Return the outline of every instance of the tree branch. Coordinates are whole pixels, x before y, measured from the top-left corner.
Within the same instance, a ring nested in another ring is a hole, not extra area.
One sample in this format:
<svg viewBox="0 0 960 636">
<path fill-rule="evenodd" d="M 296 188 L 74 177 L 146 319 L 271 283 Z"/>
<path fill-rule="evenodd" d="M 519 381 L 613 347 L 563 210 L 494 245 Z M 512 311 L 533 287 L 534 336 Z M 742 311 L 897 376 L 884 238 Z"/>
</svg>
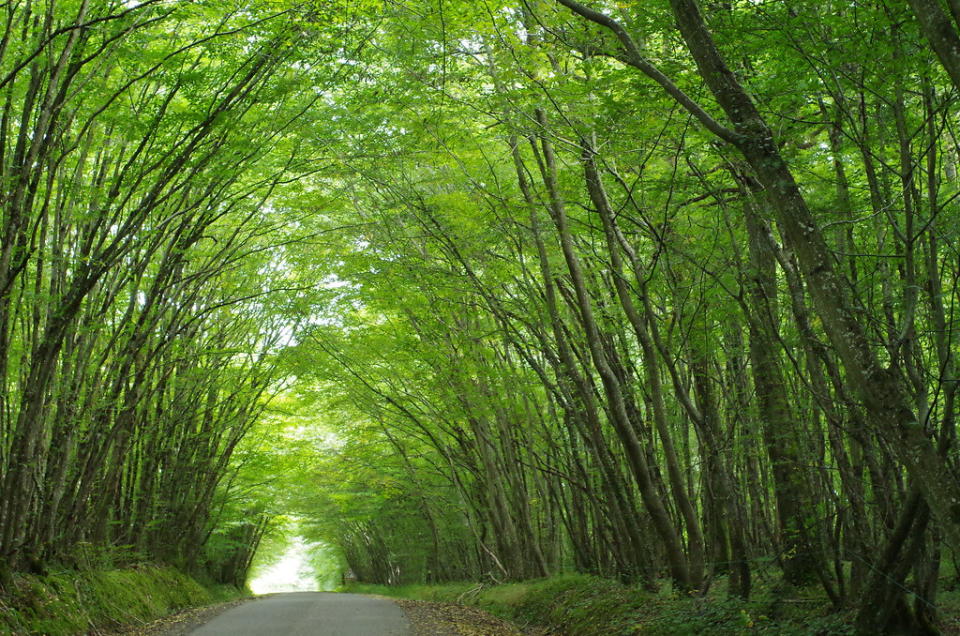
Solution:
<svg viewBox="0 0 960 636">
<path fill-rule="evenodd" d="M 741 140 L 742 136 L 713 118 L 708 112 L 685 93 L 668 77 L 664 74 L 645 57 L 628 31 L 618 22 L 607 15 L 581 4 L 575 0 L 555 0 L 583 18 L 609 29 L 616 35 L 623 48 L 623 55 L 615 56 L 618 60 L 639 70 L 657 83 L 686 110 L 695 117 L 711 132 L 723 140 L 734 144 Z"/>
</svg>

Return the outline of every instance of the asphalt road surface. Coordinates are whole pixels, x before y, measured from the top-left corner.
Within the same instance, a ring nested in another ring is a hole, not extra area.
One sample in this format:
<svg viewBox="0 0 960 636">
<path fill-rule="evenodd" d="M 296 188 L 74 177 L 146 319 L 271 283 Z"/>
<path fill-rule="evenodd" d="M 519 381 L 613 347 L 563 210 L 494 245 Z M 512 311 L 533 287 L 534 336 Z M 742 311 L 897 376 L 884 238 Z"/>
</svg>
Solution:
<svg viewBox="0 0 960 636">
<path fill-rule="evenodd" d="M 190 633 L 199 636 L 410 636 L 409 624 L 400 608 L 388 600 L 361 595 L 317 592 L 300 592 L 270 595 L 232 608 Z"/>
</svg>

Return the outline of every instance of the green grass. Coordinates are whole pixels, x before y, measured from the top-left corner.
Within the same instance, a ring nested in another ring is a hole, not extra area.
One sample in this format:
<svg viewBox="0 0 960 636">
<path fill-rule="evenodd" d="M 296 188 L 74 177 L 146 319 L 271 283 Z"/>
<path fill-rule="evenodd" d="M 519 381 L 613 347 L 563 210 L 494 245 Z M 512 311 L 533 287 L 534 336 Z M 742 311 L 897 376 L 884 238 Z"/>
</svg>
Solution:
<svg viewBox="0 0 960 636">
<path fill-rule="evenodd" d="M 16 576 L 12 585 L 0 597 L 0 634 L 33 634 L 51 636 L 98 632 L 145 623 L 183 609 L 204 605 L 240 596 L 242 592 L 227 586 L 205 587 L 192 578 L 170 567 L 150 565 L 121 569 L 82 571 L 65 571 L 42 576 Z"/>
<path fill-rule="evenodd" d="M 838 636 L 852 633 L 850 613 L 831 613 L 827 602 L 805 591 L 759 590 L 749 602 L 727 598 L 720 589 L 706 597 L 678 597 L 667 592 L 654 593 L 606 579 L 582 575 L 570 575 L 482 588 L 477 584 L 461 583 L 434 586 L 414 585 L 391 587 L 354 584 L 349 587 L 350 592 L 383 594 L 387 596 L 474 605 L 522 626 L 535 625 L 547 628 L 555 633 L 576 636 L 625 636 L 642 635 L 669 636 L 724 636 L 734 634 L 762 634 L 792 636 L 813 634 Z"/>
</svg>

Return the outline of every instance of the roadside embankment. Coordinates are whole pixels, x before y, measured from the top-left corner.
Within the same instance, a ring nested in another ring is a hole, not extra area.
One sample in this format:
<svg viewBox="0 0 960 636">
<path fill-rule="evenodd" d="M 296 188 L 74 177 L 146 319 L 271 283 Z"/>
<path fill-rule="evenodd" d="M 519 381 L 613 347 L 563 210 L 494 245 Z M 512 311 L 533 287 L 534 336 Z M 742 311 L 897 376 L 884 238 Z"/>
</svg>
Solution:
<svg viewBox="0 0 960 636">
<path fill-rule="evenodd" d="M 626 586 L 612 580 L 582 575 L 573 575 L 493 586 L 465 583 L 438 585 L 378 586 L 355 584 L 350 586 L 349 592 L 374 593 L 394 597 L 475 606 L 515 624 L 523 633 L 577 636 L 649 635 L 672 636 L 726 636 L 732 634 L 762 634 L 793 635 L 822 634 L 839 635 L 852 633 L 852 616 L 848 613 L 832 613 L 826 600 L 812 594 L 764 590 L 748 601 L 728 597 L 719 589 L 705 597 L 679 597 L 668 592 L 652 593 L 635 586 Z"/>
<path fill-rule="evenodd" d="M 62 636 L 77 634 L 100 634 L 146 623 L 185 609 L 207 605 L 242 596 L 244 592 L 228 586 L 206 587 L 191 577 L 171 567 L 154 565 L 141 565 L 122 569 L 57 572 L 45 575 L 15 575 L 11 584 L 0 592 L 0 634 Z"/>
</svg>

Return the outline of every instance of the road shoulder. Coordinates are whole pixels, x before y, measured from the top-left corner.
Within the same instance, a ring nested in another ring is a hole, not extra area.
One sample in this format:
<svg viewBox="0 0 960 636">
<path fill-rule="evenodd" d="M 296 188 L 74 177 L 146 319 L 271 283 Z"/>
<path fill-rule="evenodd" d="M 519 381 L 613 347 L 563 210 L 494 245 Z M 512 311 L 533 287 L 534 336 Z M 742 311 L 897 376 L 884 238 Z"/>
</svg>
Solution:
<svg viewBox="0 0 960 636">
<path fill-rule="evenodd" d="M 451 603 L 442 603 L 403 599 L 390 599 L 402 608 L 410 623 L 413 636 L 521 636 L 525 634 L 514 625 L 477 608 Z"/>
<path fill-rule="evenodd" d="M 137 627 L 130 627 L 111 634 L 126 636 L 185 636 L 225 611 L 242 604 L 250 602 L 254 602 L 266 596 L 251 596 L 216 604 L 182 611 Z"/>
</svg>

